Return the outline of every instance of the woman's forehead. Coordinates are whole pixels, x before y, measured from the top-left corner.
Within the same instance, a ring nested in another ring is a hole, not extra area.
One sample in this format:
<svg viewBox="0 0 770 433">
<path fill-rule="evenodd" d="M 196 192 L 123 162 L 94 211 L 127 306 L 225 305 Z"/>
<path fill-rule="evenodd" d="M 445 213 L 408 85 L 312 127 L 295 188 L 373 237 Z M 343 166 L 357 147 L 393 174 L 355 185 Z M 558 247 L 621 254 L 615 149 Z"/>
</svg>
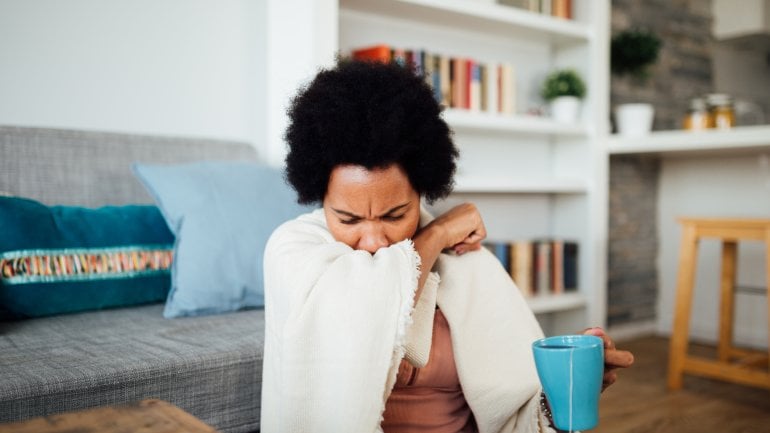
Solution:
<svg viewBox="0 0 770 433">
<path fill-rule="evenodd" d="M 332 207 L 345 207 L 348 212 L 360 212 L 366 214 L 378 214 L 415 199 L 417 194 L 412 187 L 406 174 L 400 166 L 395 164 L 384 168 L 369 169 L 358 165 L 343 165 L 335 167 L 331 172 L 325 202 Z"/>
</svg>

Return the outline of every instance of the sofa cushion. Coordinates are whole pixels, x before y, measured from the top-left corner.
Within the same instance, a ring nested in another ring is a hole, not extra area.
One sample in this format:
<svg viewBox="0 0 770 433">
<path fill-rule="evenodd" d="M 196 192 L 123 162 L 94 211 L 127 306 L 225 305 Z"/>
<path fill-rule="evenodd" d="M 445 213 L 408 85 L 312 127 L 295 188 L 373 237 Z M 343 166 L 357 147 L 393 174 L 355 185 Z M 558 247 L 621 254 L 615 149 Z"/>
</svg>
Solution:
<svg viewBox="0 0 770 433">
<path fill-rule="evenodd" d="M 169 165 L 134 165 L 135 172 L 154 197 L 176 239 L 172 272 L 172 285 L 163 315 L 168 318 L 219 313 L 264 306 L 262 263 L 264 247 L 272 231 L 283 222 L 308 210 L 296 204 L 295 193 L 285 183 L 279 170 L 260 165 L 244 162 L 200 162 L 191 164 Z"/>
<path fill-rule="evenodd" d="M 17 197 L 0 197 L 0 226 L 4 232 L 0 239 L 0 307 L 14 317 L 34 317 L 96 309 L 127 306 L 161 301 L 165 298 L 170 286 L 169 272 L 172 260 L 173 237 L 156 206 L 111 206 L 94 209 L 69 206 L 46 206 L 36 201 Z"/>
<path fill-rule="evenodd" d="M 161 316 L 162 304 L 57 316 L 0 324 L 0 422 L 16 421 L 38 416 L 93 407 L 131 402 L 147 398 L 158 398 L 171 402 L 224 433 L 245 433 L 259 430 L 260 401 L 264 336 L 264 310 L 256 310 L 213 316 L 167 320 Z"/>
</svg>

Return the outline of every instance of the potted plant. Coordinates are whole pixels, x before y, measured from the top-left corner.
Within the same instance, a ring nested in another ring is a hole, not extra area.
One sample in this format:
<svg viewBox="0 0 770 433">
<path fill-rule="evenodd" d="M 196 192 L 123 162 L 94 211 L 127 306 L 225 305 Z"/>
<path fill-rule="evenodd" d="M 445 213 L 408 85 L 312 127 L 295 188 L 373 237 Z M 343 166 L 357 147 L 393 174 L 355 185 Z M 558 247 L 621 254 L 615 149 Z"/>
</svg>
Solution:
<svg viewBox="0 0 770 433">
<path fill-rule="evenodd" d="M 559 122 L 572 123 L 576 122 L 578 117 L 580 106 L 580 100 L 585 96 L 586 88 L 584 82 L 578 73 L 572 69 L 563 69 L 559 70 L 555 70 L 546 77 L 541 90 L 541 96 L 550 103 L 551 116 Z"/>
<path fill-rule="evenodd" d="M 612 73 L 619 77 L 628 76 L 634 85 L 644 85 L 650 77 L 649 67 L 657 61 L 662 42 L 658 36 L 649 31 L 636 29 L 621 31 L 612 38 L 610 58 Z M 638 136 L 648 134 L 651 130 L 654 117 L 654 107 L 647 103 L 631 103 L 629 104 L 619 104 L 615 109 L 615 117 L 617 129 L 620 134 L 628 136 Z"/>
</svg>

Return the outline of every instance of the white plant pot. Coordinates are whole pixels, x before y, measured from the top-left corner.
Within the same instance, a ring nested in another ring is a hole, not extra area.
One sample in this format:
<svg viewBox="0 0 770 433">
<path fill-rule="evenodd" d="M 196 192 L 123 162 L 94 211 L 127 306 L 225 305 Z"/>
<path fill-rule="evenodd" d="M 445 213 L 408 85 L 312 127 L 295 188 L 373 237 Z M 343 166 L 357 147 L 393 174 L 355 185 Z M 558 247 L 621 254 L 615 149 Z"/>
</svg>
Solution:
<svg viewBox="0 0 770 433">
<path fill-rule="evenodd" d="M 615 118 L 619 135 L 630 137 L 635 137 L 648 135 L 652 129 L 654 114 L 654 108 L 651 104 L 643 103 L 632 103 L 628 104 L 619 104 L 615 109 Z"/>
<path fill-rule="evenodd" d="M 580 99 L 574 96 L 559 96 L 552 100 L 550 104 L 551 115 L 554 120 L 563 123 L 576 123 L 578 119 L 580 107 Z"/>
</svg>

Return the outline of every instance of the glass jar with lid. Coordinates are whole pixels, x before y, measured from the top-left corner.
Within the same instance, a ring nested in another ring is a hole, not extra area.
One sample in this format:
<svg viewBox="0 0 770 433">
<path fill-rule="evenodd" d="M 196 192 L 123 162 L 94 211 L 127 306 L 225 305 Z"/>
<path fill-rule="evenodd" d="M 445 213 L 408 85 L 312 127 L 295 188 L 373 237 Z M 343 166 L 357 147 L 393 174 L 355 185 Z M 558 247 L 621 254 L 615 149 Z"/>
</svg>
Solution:
<svg viewBox="0 0 770 433">
<path fill-rule="evenodd" d="M 707 102 L 709 109 L 710 121 L 711 127 L 719 129 L 727 129 L 735 126 L 735 111 L 734 111 L 732 98 L 729 95 L 716 93 L 707 95 Z"/>
<path fill-rule="evenodd" d="M 685 117 L 683 123 L 683 128 L 687 130 L 702 130 L 710 127 L 710 115 L 707 109 L 706 101 L 702 98 L 693 98 L 690 102 L 690 106 L 686 116 Z"/>
</svg>

